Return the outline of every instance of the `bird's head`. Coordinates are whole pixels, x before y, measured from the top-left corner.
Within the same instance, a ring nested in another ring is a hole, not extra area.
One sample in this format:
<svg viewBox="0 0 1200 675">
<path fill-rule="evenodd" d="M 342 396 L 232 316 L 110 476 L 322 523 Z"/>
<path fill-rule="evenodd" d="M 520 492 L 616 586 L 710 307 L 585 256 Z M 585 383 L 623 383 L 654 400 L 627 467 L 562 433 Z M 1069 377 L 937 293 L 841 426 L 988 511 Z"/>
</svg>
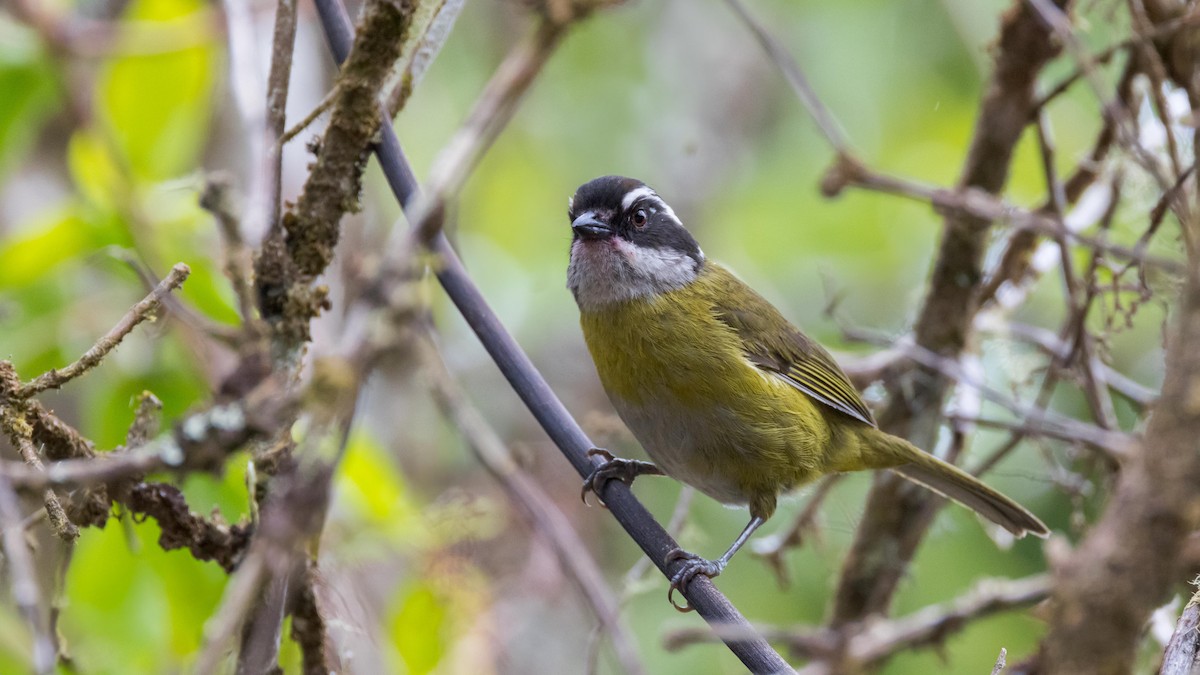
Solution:
<svg viewBox="0 0 1200 675">
<path fill-rule="evenodd" d="M 583 184 L 570 200 L 568 215 L 573 233 L 568 274 L 568 285 L 581 309 L 591 310 L 615 303 L 656 295 L 680 288 L 694 281 L 704 264 L 704 255 L 693 236 L 684 227 L 670 206 L 657 195 L 653 189 L 636 179 L 617 176 L 604 176 Z"/>
</svg>

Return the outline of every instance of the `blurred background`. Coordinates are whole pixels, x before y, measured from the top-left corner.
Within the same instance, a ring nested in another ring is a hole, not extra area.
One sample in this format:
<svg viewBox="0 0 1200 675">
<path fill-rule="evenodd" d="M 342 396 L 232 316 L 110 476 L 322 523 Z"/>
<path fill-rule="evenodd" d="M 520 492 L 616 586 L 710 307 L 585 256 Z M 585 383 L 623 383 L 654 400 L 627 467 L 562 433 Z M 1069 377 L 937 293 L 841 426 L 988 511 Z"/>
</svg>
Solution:
<svg viewBox="0 0 1200 675">
<path fill-rule="evenodd" d="M 572 31 L 499 141 L 471 178 L 452 212 L 451 238 L 493 307 L 594 439 L 620 456 L 643 457 L 606 402 L 583 344 L 565 277 L 568 244 L 567 199 L 582 182 L 609 172 L 635 176 L 655 187 L 694 232 L 708 255 L 729 265 L 813 336 L 849 362 L 880 347 L 845 341 L 843 327 L 900 338 L 920 305 L 942 219 L 923 204 L 859 191 L 824 200 L 816 187 L 834 155 L 776 69 L 728 7 L 714 0 L 640 0 L 590 18 Z M 220 6 L 197 0 L 8 0 L 0 9 L 0 351 L 25 379 L 74 360 L 146 292 L 130 260 L 161 276 L 178 260 L 194 270 L 181 294 L 186 306 L 212 322 L 232 324 L 237 315 L 214 219 L 196 203 L 205 175 L 224 171 L 243 186 L 249 171 Z M 339 476 L 319 559 L 333 633 L 352 672 L 445 673 L 587 673 L 596 622 L 544 542 L 534 535 L 432 404 L 420 372 L 398 363 L 372 378 Z M 1003 0 L 910 0 L 761 0 L 751 6 L 792 50 L 866 162 L 879 170 L 942 186 L 955 184 L 969 142 Z M 80 673 L 165 673 L 187 669 L 228 577 L 218 566 L 157 546 L 158 526 L 124 517 L 83 532 L 61 584 L 59 629 Z M 668 652 L 663 636 L 701 623 L 666 603 L 666 582 L 655 573 L 625 578 L 641 554 L 604 511 L 580 504 L 578 478 L 525 410 L 435 284 L 429 286 L 442 349 L 473 401 L 573 522 L 619 593 L 649 672 L 737 673 L 743 668 L 723 646 L 703 645 Z M 45 400 L 105 451 L 123 443 L 138 393 L 149 389 L 163 401 L 167 421 L 208 398 L 236 357 L 175 320 L 140 328 L 96 371 Z M 507 50 L 531 25 L 517 2 L 468 1 L 441 53 L 398 118 L 396 129 L 419 177 L 424 175 Z M 841 482 L 821 509 L 816 534 L 785 556 L 787 585 L 748 551 L 719 579 L 719 586 L 754 623 L 819 625 L 871 479 L 856 474 Z M 997 546 L 972 514 L 953 506 L 943 511 L 897 596 L 897 615 L 953 598 L 983 577 L 1020 577 L 1046 568 L 1040 541 Z M 1078 460 L 1071 448 L 1030 440 L 987 479 L 1070 538 L 1094 512 L 1093 494 L 1063 492 L 1056 472 Z M 1034 613 L 1021 611 L 977 622 L 939 649 L 900 654 L 886 673 L 988 672 L 1001 649 L 1027 654 L 1042 631 Z M 341 279 L 404 221 L 372 163 L 360 213 L 346 219 L 338 260 L 327 277 L 334 306 L 315 325 L 313 354 L 338 351 L 347 290 Z M 1106 333 L 1107 357 L 1115 369 L 1151 388 L 1160 384 L 1162 306 L 1151 301 L 1130 327 L 1118 318 Z M 310 6 L 302 2 L 288 124 L 303 118 L 326 95 L 335 72 Z M 1094 94 L 1079 86 L 1047 109 L 1063 174 L 1085 155 L 1099 127 Z M 1027 399 L 1036 393 L 1044 360 L 1029 347 L 1001 335 L 984 337 L 980 349 L 988 383 Z M 244 455 L 220 477 L 192 476 L 183 484 L 191 509 L 235 522 L 248 516 Z M 745 515 L 697 495 L 679 538 L 684 547 L 714 558 L 744 525 Z M 1027 133 L 1005 197 L 1035 208 L 1046 193 L 1036 142 Z M 1057 331 L 1064 314 L 1061 280 L 1051 275 L 1014 319 Z M 28 668 L 28 632 L 9 603 L 0 612 L 0 673 Z M 323 118 L 286 147 L 283 194 L 298 194 Z M 665 523 L 682 491 L 672 479 L 641 479 L 634 490 Z M 260 82 L 268 65 L 273 3 L 251 2 Z M 1096 46 L 1119 34 L 1104 2 L 1081 7 Z M 1156 192 L 1134 187 L 1114 225 L 1119 233 L 1151 208 Z M 969 442 L 966 465 L 986 454 L 1008 435 L 980 429 Z M 807 498 L 787 499 L 759 538 L 786 529 Z M 1083 398 L 1063 384 L 1053 406 L 1067 415 L 1086 416 Z M 606 644 L 599 645 L 598 672 L 620 672 Z M 285 638 L 284 665 L 298 669 L 297 649 Z M 1118 415 L 1128 430 L 1136 415 L 1118 398 Z M 1050 83 L 1071 69 L 1058 61 L 1045 74 Z M 63 567 L 49 563 L 42 571 L 50 583 Z M 72 27 L 63 34 L 37 16 Z M 1119 316 L 1107 307 L 1096 321 Z"/>
</svg>

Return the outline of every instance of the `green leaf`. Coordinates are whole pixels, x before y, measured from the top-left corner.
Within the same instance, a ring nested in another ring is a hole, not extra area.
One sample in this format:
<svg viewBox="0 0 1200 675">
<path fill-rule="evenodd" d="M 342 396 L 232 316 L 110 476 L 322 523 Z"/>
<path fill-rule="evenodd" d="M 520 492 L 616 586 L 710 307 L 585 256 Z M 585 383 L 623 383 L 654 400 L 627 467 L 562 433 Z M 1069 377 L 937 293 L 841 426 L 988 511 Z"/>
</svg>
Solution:
<svg viewBox="0 0 1200 675">
<path fill-rule="evenodd" d="M 108 227 L 85 218 L 79 205 L 72 204 L 53 211 L 41 217 L 37 223 L 19 228 L 21 234 L 0 246 L 0 290 L 25 286 L 34 282 L 53 271 L 56 266 L 107 244 L 114 243 L 119 239 L 116 228 Z"/>
<path fill-rule="evenodd" d="M 196 0 L 133 0 L 126 11 L 126 20 L 160 25 L 154 27 L 161 32 L 179 35 L 179 48 L 148 53 L 130 39 L 127 49 L 115 51 L 123 55 L 107 63 L 99 77 L 97 114 L 135 179 L 151 181 L 164 179 L 189 170 L 196 164 L 205 139 L 212 106 L 212 93 L 217 61 L 217 51 L 206 3 Z M 150 28 L 141 28 L 138 32 L 145 33 Z"/>
<path fill-rule="evenodd" d="M 408 592 L 392 622 L 390 631 L 393 643 L 411 674 L 422 675 L 433 671 L 444 655 L 446 650 L 444 633 L 447 621 L 447 608 L 443 600 L 428 582 L 420 581 Z"/>
<path fill-rule="evenodd" d="M 339 500 L 344 500 L 357 516 L 379 524 L 396 524 L 411 521 L 418 513 L 417 507 L 411 504 L 407 486 L 391 462 L 385 450 L 367 433 L 355 432 L 348 443 L 339 478 Z"/>
<path fill-rule="evenodd" d="M 41 127 L 49 117 L 48 112 L 56 102 L 55 74 L 34 38 L 16 30 L 0 27 L 0 91 L 5 93 L 0 98 L 0 174 L 17 162 L 39 135 Z"/>
</svg>

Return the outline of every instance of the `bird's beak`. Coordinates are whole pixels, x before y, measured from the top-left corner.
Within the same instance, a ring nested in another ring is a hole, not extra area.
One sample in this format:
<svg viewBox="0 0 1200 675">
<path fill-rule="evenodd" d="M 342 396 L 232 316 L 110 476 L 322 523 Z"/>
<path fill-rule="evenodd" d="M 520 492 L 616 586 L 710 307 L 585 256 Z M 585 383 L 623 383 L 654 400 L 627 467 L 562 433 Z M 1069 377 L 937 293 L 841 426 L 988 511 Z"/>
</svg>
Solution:
<svg viewBox="0 0 1200 675">
<path fill-rule="evenodd" d="M 572 224 L 572 229 L 577 236 L 586 240 L 596 240 L 607 239 L 613 235 L 613 230 L 609 225 L 599 220 L 592 213 L 584 213 L 574 220 Z"/>
</svg>

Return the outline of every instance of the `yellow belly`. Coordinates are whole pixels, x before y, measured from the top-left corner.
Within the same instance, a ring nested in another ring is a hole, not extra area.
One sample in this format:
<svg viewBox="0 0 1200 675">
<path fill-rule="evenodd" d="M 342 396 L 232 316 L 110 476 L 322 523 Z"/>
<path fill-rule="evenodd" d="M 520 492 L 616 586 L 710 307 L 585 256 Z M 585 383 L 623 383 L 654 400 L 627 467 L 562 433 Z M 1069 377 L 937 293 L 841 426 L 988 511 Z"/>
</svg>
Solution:
<svg viewBox="0 0 1200 675">
<path fill-rule="evenodd" d="M 740 504 L 769 501 L 772 510 L 777 493 L 815 479 L 829 470 L 825 457 L 834 433 L 812 400 L 780 379 L 757 368 L 745 358 L 738 336 L 712 313 L 705 294 L 713 292 L 698 281 L 687 287 L 646 300 L 618 304 L 581 316 L 583 332 L 604 387 L 615 408 L 653 460 L 668 474 L 725 503 Z"/>
</svg>

